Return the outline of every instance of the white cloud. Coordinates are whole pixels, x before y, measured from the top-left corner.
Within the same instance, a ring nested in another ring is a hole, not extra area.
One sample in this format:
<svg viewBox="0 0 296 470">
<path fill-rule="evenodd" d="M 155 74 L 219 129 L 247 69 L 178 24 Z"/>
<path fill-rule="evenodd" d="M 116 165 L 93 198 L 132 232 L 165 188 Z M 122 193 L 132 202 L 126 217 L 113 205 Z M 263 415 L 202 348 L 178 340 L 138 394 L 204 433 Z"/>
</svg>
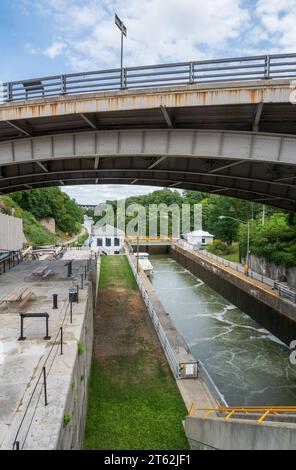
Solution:
<svg viewBox="0 0 296 470">
<path fill-rule="evenodd" d="M 51 46 L 47 48 L 43 53 L 51 59 L 54 59 L 60 55 L 61 55 L 64 50 L 66 46 L 64 43 L 58 41 L 54 41 Z"/>
<path fill-rule="evenodd" d="M 60 36 L 62 43 L 54 41 L 44 52 L 51 57 L 55 57 L 62 52 L 71 68 L 80 70 L 84 68 L 113 67 L 118 65 L 120 42 L 120 34 L 114 23 L 114 14 L 115 10 L 122 17 L 128 28 L 128 37 L 125 43 L 125 60 L 127 65 L 132 65 L 198 59 L 208 57 L 219 56 L 233 39 L 237 38 L 245 27 L 250 16 L 248 10 L 242 7 L 242 0 L 147 0 L 140 2 L 136 0 L 87 0 L 83 2 L 79 0 L 39 0 L 37 13 L 47 15 L 51 18 L 53 37 Z"/>
<path fill-rule="evenodd" d="M 157 187 L 138 186 L 134 185 L 133 186 L 127 185 L 95 185 L 71 186 L 61 187 L 61 190 L 68 194 L 72 198 L 76 200 L 80 204 L 97 204 L 103 202 L 107 200 L 118 200 L 126 198 L 130 196 L 136 196 L 150 193 L 156 190 L 159 190 L 163 188 Z"/>
<path fill-rule="evenodd" d="M 255 11 L 262 31 L 267 35 L 273 51 L 284 53 L 285 52 L 295 52 L 296 36 L 296 4 L 295 0 L 258 0 Z"/>
</svg>

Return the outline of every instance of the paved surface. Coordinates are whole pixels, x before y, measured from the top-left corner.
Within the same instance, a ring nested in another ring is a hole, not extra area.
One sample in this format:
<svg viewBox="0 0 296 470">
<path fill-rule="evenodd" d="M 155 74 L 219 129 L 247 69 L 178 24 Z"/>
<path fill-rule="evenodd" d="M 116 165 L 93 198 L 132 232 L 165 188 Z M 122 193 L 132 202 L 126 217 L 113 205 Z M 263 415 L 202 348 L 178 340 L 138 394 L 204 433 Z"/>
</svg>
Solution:
<svg viewBox="0 0 296 470">
<path fill-rule="evenodd" d="M 271 296 L 275 298 L 279 298 L 278 292 L 266 284 L 243 274 L 229 267 L 224 265 L 224 264 L 210 258 L 206 255 L 202 254 L 201 252 L 197 252 L 189 249 L 185 246 L 182 245 L 181 248 L 187 251 L 193 255 L 204 260 L 210 264 L 216 266 L 235 277 L 241 279 L 248 284 L 252 285 L 263 291 Z"/>
<path fill-rule="evenodd" d="M 26 287 L 35 294 L 35 298 L 31 300 L 22 308 L 22 312 L 39 313 L 49 312 L 49 333 L 53 339 L 49 341 L 44 340 L 45 330 L 45 318 L 29 318 L 24 320 L 24 334 L 27 340 L 22 342 L 18 341 L 20 334 L 20 325 L 19 310 L 17 305 L 5 304 L 0 305 L 0 447 L 10 447 L 11 441 L 9 434 L 14 433 L 25 409 L 36 379 L 39 375 L 45 359 L 48 354 L 65 315 L 68 302 L 68 289 L 77 285 L 80 280 L 79 273 L 83 272 L 90 252 L 73 250 L 66 253 L 64 259 L 53 261 L 25 261 L 1 277 L 0 282 L 0 300 L 16 288 Z M 41 266 L 49 266 L 55 273 L 45 279 L 32 276 L 32 271 Z M 66 277 L 68 272 L 64 262 L 73 258 L 73 275 L 70 279 Z M 85 308 L 86 294 L 86 288 L 79 297 L 79 310 Z M 58 310 L 52 310 L 52 297 L 53 293 L 58 294 Z M 75 303 L 72 311 L 78 311 Z M 68 334 L 65 329 L 65 341 Z"/>
</svg>

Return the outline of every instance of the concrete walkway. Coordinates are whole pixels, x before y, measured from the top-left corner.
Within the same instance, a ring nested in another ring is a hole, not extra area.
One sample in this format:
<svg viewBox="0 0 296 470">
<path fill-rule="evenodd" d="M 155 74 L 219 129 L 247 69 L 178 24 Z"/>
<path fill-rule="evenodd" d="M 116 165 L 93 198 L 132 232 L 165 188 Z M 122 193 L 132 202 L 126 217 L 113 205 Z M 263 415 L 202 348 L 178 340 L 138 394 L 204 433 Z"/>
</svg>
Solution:
<svg viewBox="0 0 296 470">
<path fill-rule="evenodd" d="M 65 265 L 65 259 L 52 261 L 25 261 L 2 276 L 0 280 L 0 301 L 13 291 L 25 287 L 34 293 L 34 297 L 21 309 L 18 306 L 18 302 L 0 304 L 0 448 L 11 448 L 15 433 L 23 414 L 46 356 L 51 348 L 54 339 L 64 318 L 69 298 L 69 288 L 76 286 L 79 282 L 79 273 L 83 271 L 90 253 L 76 251 L 72 251 L 64 257 L 73 259 L 73 274 L 72 278 L 67 278 L 67 269 Z M 49 333 L 51 340 L 44 340 L 45 332 L 45 318 L 31 318 L 25 319 L 24 328 L 25 341 L 17 341 L 20 334 L 20 312 L 40 313 L 49 312 Z M 36 268 L 49 266 L 53 273 L 45 279 L 32 275 Z M 75 306 L 75 327 L 77 330 L 77 314 L 78 308 L 83 312 L 87 298 L 87 290 L 81 291 L 79 306 Z M 65 340 L 69 344 L 74 344 L 75 355 L 77 349 L 75 335 L 68 325 Z M 58 296 L 58 309 L 54 310 L 52 296 L 55 292 Z M 60 358 L 59 368 L 63 367 L 69 375 L 70 381 L 72 373 L 67 364 L 63 366 Z M 28 424 L 26 421 L 23 432 L 20 436 L 21 440 L 25 438 Z M 60 390 L 60 402 L 67 395 Z M 49 429 L 43 429 L 43 435 L 50 436 Z M 65 345 L 65 355 L 61 357 L 68 359 L 67 347 Z M 41 428 L 37 433 L 42 434 Z"/>
</svg>

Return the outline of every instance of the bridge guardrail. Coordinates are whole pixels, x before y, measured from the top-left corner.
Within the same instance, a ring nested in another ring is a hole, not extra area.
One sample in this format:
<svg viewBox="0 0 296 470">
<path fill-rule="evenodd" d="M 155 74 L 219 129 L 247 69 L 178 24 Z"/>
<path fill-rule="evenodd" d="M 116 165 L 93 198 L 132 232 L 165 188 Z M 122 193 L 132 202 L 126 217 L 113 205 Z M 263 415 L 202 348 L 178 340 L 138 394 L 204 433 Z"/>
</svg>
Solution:
<svg viewBox="0 0 296 470">
<path fill-rule="evenodd" d="M 77 95 L 86 93 L 115 91 L 125 89 L 147 88 L 222 82 L 233 82 L 238 81 L 285 78 L 291 78 L 296 77 L 296 53 L 290 54 L 278 54 L 208 60 L 130 67 L 66 74 L 9 82 L 3 84 L 5 102 L 54 97 L 61 95 Z"/>
</svg>

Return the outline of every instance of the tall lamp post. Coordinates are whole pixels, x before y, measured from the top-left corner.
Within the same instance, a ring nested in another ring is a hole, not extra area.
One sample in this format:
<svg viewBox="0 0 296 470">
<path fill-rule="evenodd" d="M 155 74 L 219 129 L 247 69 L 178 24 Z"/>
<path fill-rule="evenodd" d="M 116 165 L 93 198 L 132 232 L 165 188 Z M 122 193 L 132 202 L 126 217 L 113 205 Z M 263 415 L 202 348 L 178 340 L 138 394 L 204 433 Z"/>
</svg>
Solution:
<svg viewBox="0 0 296 470">
<path fill-rule="evenodd" d="M 123 39 L 124 35 L 126 38 L 127 34 L 127 29 L 123 22 L 118 16 L 115 12 L 115 23 L 121 32 L 121 88 L 124 88 L 124 82 L 123 63 Z"/>
<path fill-rule="evenodd" d="M 247 248 L 246 263 L 249 267 L 249 257 L 250 239 L 250 221 L 243 221 L 240 219 L 229 216 L 219 216 L 219 218 L 220 220 L 225 219 L 231 219 L 239 222 L 245 225 L 247 225 Z"/>
</svg>

